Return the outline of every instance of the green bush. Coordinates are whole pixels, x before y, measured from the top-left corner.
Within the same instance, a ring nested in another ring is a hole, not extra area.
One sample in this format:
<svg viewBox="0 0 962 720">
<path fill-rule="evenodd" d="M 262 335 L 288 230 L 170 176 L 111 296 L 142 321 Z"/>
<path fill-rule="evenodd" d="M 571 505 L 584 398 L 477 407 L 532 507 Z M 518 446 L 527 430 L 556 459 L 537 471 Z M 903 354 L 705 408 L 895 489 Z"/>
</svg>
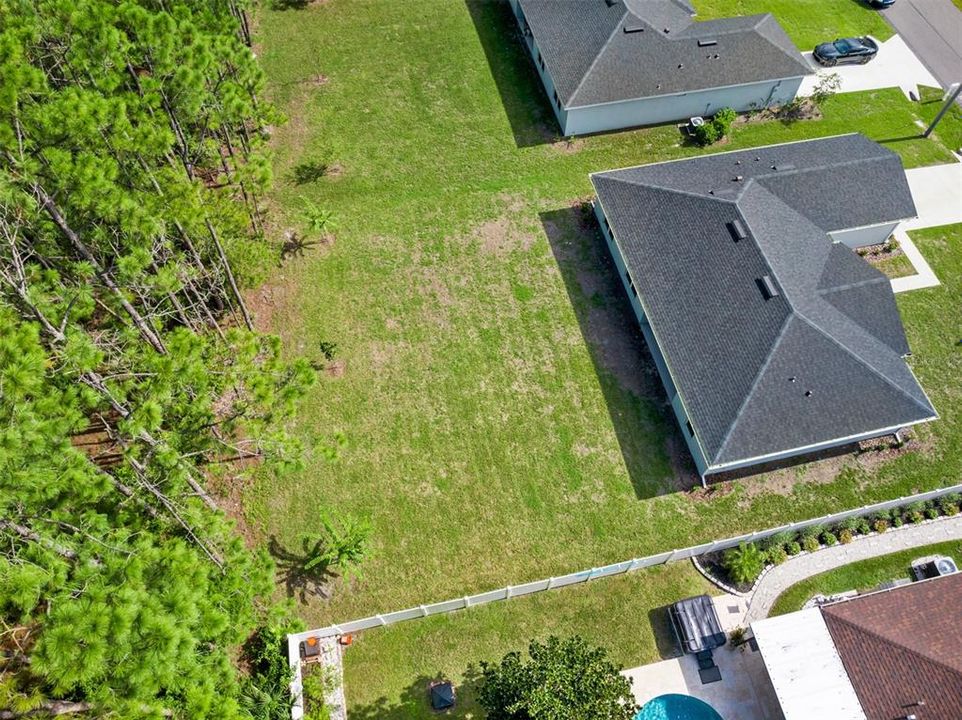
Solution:
<svg viewBox="0 0 962 720">
<path fill-rule="evenodd" d="M 840 521 L 836 526 L 836 532 L 840 533 L 844 530 L 855 532 L 857 528 L 859 518 L 853 516 Z"/>
<path fill-rule="evenodd" d="M 736 112 L 731 108 L 723 108 L 715 113 L 713 117 L 705 122 L 701 125 L 694 128 L 693 132 L 696 142 L 703 146 L 711 145 L 719 140 L 729 133 L 732 124 L 737 116 Z"/>
<path fill-rule="evenodd" d="M 824 545 L 829 546 L 835 545 L 838 541 L 837 537 L 833 533 L 829 532 L 822 533 L 821 539 Z"/>
<path fill-rule="evenodd" d="M 925 512 L 925 516 L 929 519 L 935 519 L 940 516 L 940 512 L 938 507 L 928 507 Z"/>
<path fill-rule="evenodd" d="M 922 511 L 918 510 L 919 511 L 913 511 L 907 514 L 908 521 L 914 524 L 920 523 L 925 517 Z"/>
<path fill-rule="evenodd" d="M 822 535 L 828 529 L 823 525 L 814 525 L 802 529 L 799 533 L 799 538 L 803 541 L 807 538 L 814 538 L 816 539 Z"/>
<path fill-rule="evenodd" d="M 792 541 L 786 545 L 786 551 L 789 556 L 793 556 L 798 555 L 801 551 L 801 547 L 800 543 L 796 541 Z"/>
<path fill-rule="evenodd" d="M 903 510 L 906 514 L 917 513 L 923 513 L 926 508 L 925 502 L 920 501 L 916 501 L 904 506 Z"/>
<path fill-rule="evenodd" d="M 788 543 L 792 542 L 794 538 L 794 534 L 789 531 L 781 531 L 770 536 L 761 541 L 760 546 L 763 550 L 769 551 L 775 548 L 780 547 L 784 548 Z"/>
<path fill-rule="evenodd" d="M 886 531 L 889 527 L 889 520 L 881 518 L 876 518 L 872 523 L 872 527 L 874 531 L 878 533 L 882 533 Z"/>
<path fill-rule="evenodd" d="M 725 551 L 722 558 L 722 565 L 732 579 L 739 583 L 752 583 L 760 574 L 766 563 L 766 555 L 753 543 L 742 543 L 736 548 L 732 548 Z"/>
<path fill-rule="evenodd" d="M 844 528 L 839 531 L 838 535 L 838 539 L 840 543 L 845 544 L 852 542 L 854 534 L 852 529 Z"/>
<path fill-rule="evenodd" d="M 787 560 L 788 555 L 783 545 L 778 545 L 770 548 L 767 552 L 768 561 L 774 565 L 779 565 Z"/>
<path fill-rule="evenodd" d="M 806 552 L 814 552 L 820 548 L 820 544 L 818 540 L 817 536 L 810 536 L 803 538 L 802 547 Z"/>
<path fill-rule="evenodd" d="M 718 129 L 714 123 L 710 121 L 706 121 L 701 125 L 694 127 L 693 132 L 694 137 L 697 143 L 704 147 L 712 144 L 718 141 L 721 137 Z"/>
<path fill-rule="evenodd" d="M 871 531 L 871 527 L 867 519 L 863 517 L 859 517 L 856 526 L 856 531 L 860 534 L 866 535 Z"/>
<path fill-rule="evenodd" d="M 938 507 L 941 513 L 948 516 L 956 515 L 959 511 L 959 507 L 957 503 L 953 502 L 949 496 L 942 497 L 939 502 Z"/>
</svg>

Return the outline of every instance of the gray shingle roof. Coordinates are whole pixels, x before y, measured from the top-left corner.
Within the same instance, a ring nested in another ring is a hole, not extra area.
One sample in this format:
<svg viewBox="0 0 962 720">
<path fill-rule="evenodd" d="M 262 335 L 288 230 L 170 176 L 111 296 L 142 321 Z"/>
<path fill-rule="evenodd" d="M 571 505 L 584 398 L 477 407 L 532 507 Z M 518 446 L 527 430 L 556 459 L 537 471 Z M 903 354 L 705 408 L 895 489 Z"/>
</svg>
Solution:
<svg viewBox="0 0 962 720">
<path fill-rule="evenodd" d="M 813 72 L 774 18 L 768 14 L 695 22 L 685 0 L 601 0 L 518 0 L 562 102 L 566 108 L 807 75 Z M 698 41 L 713 40 L 716 44 L 704 47 Z"/>
<path fill-rule="evenodd" d="M 903 358 L 909 348 L 888 279 L 844 245 L 832 241 L 827 231 L 913 217 L 916 211 L 898 157 L 857 134 L 593 174 L 592 181 L 710 468 L 933 418 L 937 414 Z M 834 179 L 854 164 L 868 164 L 872 193 L 864 193 L 860 183 L 835 186 Z M 736 242 L 729 224 L 737 220 L 745 230 L 746 238 Z"/>
</svg>

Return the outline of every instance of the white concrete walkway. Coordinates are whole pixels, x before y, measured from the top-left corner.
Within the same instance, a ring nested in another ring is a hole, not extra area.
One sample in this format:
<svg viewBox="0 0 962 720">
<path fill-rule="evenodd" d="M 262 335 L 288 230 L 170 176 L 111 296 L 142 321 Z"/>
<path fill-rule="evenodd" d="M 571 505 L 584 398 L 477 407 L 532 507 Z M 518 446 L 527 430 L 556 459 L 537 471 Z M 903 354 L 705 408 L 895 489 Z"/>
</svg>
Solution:
<svg viewBox="0 0 962 720">
<path fill-rule="evenodd" d="M 962 222 L 962 162 L 906 170 L 906 175 L 919 217 L 901 224 L 893 234 L 907 257 L 916 269 L 916 275 L 892 279 L 892 291 L 897 293 L 917 289 L 936 286 L 940 283 L 934 272 L 911 240 L 907 231 Z"/>
<path fill-rule="evenodd" d="M 913 91 L 918 97 L 918 85 L 941 87 L 939 82 L 912 51 L 900 36 L 896 35 L 888 40 L 879 44 L 879 50 L 875 58 L 865 65 L 844 65 L 828 68 L 822 66 L 813 60 L 811 52 L 803 53 L 804 57 L 818 74 L 804 78 L 798 92 L 802 97 L 811 95 L 819 81 L 825 76 L 836 72 L 841 80 L 840 92 L 853 92 L 893 87 L 900 87 L 906 96 Z"/>
<path fill-rule="evenodd" d="M 795 584 L 810 577 L 857 561 L 932 544 L 954 540 L 962 540 L 962 514 L 916 525 L 907 526 L 881 534 L 863 537 L 845 545 L 838 545 L 794 557 L 773 568 L 762 577 L 749 600 L 747 613 L 744 620 L 744 626 L 767 617 L 778 596 Z"/>
</svg>

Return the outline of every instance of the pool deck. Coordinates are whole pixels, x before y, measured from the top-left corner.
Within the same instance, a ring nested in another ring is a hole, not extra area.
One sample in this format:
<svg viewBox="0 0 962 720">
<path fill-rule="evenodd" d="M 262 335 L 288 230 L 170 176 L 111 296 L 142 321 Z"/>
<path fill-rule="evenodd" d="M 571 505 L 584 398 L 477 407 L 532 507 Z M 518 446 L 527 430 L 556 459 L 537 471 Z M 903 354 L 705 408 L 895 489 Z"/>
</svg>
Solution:
<svg viewBox="0 0 962 720">
<path fill-rule="evenodd" d="M 714 658 L 722 676 L 721 681 L 705 685 L 701 683 L 695 658 L 688 655 L 627 670 L 621 673 L 631 679 L 635 701 L 640 705 L 659 695 L 674 693 L 686 694 L 699 698 L 713 707 L 724 720 L 781 720 L 783 717 L 760 652 L 753 651 L 746 645 L 734 649 L 727 645 L 714 651 Z M 744 600 L 730 596 L 719 596 L 715 601 L 722 627 L 727 631 L 739 625 L 745 613 Z"/>
</svg>

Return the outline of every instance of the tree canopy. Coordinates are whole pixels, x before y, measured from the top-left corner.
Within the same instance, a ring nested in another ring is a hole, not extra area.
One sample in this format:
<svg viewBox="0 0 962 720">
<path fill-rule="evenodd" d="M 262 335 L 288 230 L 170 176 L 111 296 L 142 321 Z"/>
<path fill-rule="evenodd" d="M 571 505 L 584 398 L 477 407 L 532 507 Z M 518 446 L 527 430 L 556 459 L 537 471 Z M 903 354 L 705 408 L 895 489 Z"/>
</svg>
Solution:
<svg viewBox="0 0 962 720">
<path fill-rule="evenodd" d="M 230 474 L 232 462 L 255 459 L 278 468 L 297 461 L 297 445 L 283 433 L 283 421 L 314 377 L 304 361 L 283 362 L 277 339 L 255 333 L 240 288 L 257 279 L 270 253 L 262 235 L 260 199 L 271 177 L 264 143 L 277 113 L 260 97 L 264 82 L 249 44 L 246 0 L 0 0 L 0 542 L 0 709 L 87 711 L 99 717 L 250 718 L 251 704 L 232 661 L 236 648 L 271 612 L 273 565 L 266 553 L 249 551 L 207 488 L 209 476 Z"/>
<path fill-rule="evenodd" d="M 545 642 L 531 641 L 527 661 L 517 652 L 508 653 L 498 664 L 481 663 L 482 677 L 479 693 L 479 702 L 486 711 L 488 720 L 568 720 L 573 717 L 582 720 L 632 720 L 638 708 L 634 703 L 629 682 L 609 659 L 604 649 L 591 647 L 585 640 L 577 636 L 566 639 L 551 636 Z"/>
</svg>

